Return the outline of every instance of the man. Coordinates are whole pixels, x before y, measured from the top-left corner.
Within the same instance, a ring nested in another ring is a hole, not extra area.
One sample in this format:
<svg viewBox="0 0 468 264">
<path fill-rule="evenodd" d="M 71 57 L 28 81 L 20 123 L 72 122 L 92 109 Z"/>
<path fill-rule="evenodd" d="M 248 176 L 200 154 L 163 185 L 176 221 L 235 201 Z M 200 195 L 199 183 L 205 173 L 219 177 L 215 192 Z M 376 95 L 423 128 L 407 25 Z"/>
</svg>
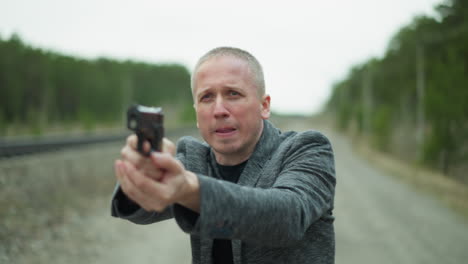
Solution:
<svg viewBox="0 0 468 264">
<path fill-rule="evenodd" d="M 138 224 L 147 224 L 174 217 L 180 228 L 191 236 L 192 263 L 334 263 L 334 252 L 333 207 L 335 180 L 333 153 L 329 141 L 318 132 L 310 131 L 300 133 L 292 132 L 282 133 L 267 120 L 270 114 L 270 96 L 265 93 L 263 73 L 260 64 L 251 54 L 239 49 L 222 47 L 212 50 L 201 58 L 195 68 L 192 79 L 192 90 L 197 118 L 197 125 L 206 144 L 186 136 L 177 143 L 177 151 L 174 158 L 174 145 L 165 139 L 162 153 L 153 153 L 148 159 L 136 153 L 136 136 L 130 136 L 121 152 L 122 158 L 114 163 L 118 183 L 112 203 L 112 215 L 123 218 Z"/>
</svg>

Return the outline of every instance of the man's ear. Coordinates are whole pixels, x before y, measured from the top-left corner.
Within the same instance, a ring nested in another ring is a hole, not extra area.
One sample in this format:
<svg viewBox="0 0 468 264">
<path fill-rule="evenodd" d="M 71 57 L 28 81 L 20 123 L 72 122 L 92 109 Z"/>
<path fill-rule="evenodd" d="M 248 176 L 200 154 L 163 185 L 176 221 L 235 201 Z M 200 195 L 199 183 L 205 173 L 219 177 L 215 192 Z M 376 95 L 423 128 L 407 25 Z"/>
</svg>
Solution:
<svg viewBox="0 0 468 264">
<path fill-rule="evenodd" d="M 262 97 L 261 106 L 261 113 L 262 119 L 268 119 L 270 116 L 270 103 L 271 99 L 269 95 L 267 94 L 266 94 Z"/>
</svg>

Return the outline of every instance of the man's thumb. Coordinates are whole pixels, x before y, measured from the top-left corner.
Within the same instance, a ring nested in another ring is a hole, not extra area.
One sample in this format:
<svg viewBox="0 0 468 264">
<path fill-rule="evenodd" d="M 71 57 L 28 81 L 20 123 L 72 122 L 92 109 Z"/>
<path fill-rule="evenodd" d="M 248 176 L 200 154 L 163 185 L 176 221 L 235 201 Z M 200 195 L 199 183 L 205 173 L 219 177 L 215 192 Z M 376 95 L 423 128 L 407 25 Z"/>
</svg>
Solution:
<svg viewBox="0 0 468 264">
<path fill-rule="evenodd" d="M 173 172 L 178 172 L 179 169 L 180 171 L 180 165 L 178 161 L 168 153 L 154 152 L 151 155 L 151 159 L 155 166 L 161 169 L 162 169 Z"/>
</svg>

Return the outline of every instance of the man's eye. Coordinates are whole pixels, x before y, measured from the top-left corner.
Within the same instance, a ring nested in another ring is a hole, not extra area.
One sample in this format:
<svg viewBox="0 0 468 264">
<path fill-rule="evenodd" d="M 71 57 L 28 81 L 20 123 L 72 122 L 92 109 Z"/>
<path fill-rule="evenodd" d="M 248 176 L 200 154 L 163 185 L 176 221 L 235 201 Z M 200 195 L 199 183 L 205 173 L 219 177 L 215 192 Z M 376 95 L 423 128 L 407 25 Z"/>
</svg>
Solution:
<svg viewBox="0 0 468 264">
<path fill-rule="evenodd" d="M 231 96 L 237 96 L 241 94 L 235 91 L 230 91 L 229 94 Z"/>
<path fill-rule="evenodd" d="M 203 95 L 200 99 L 200 101 L 205 101 L 209 100 L 212 96 L 211 94 L 205 94 L 207 95 Z"/>
</svg>

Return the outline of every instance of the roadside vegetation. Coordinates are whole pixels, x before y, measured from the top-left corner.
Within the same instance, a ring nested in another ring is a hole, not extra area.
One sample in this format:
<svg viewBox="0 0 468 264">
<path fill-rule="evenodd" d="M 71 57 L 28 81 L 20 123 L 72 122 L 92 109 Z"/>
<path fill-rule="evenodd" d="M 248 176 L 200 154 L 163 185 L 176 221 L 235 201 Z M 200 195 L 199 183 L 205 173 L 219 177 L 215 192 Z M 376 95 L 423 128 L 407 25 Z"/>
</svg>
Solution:
<svg viewBox="0 0 468 264">
<path fill-rule="evenodd" d="M 359 138 L 369 139 L 373 148 L 413 163 L 434 169 L 461 182 L 468 183 L 468 95 L 468 2 L 460 0 L 445 1 L 436 7 L 437 15 L 433 17 L 425 16 L 418 16 L 409 24 L 400 29 L 390 41 L 384 57 L 373 58 L 353 67 L 349 72 L 348 76 L 334 85 L 332 95 L 328 102 L 326 112 L 333 116 L 339 129 Z"/>
<path fill-rule="evenodd" d="M 40 135 L 56 130 L 68 131 L 79 130 L 90 132 L 105 127 L 122 127 L 127 107 L 133 103 L 155 106 L 163 106 L 165 111 L 172 115 L 166 121 L 176 123 L 194 120 L 194 114 L 190 89 L 190 74 L 185 66 L 177 64 L 152 64 L 128 60 L 120 61 L 106 58 L 84 59 L 35 48 L 24 43 L 18 35 L 14 34 L 8 39 L 0 39 L 0 136 L 8 136 L 21 134 Z"/>
</svg>

